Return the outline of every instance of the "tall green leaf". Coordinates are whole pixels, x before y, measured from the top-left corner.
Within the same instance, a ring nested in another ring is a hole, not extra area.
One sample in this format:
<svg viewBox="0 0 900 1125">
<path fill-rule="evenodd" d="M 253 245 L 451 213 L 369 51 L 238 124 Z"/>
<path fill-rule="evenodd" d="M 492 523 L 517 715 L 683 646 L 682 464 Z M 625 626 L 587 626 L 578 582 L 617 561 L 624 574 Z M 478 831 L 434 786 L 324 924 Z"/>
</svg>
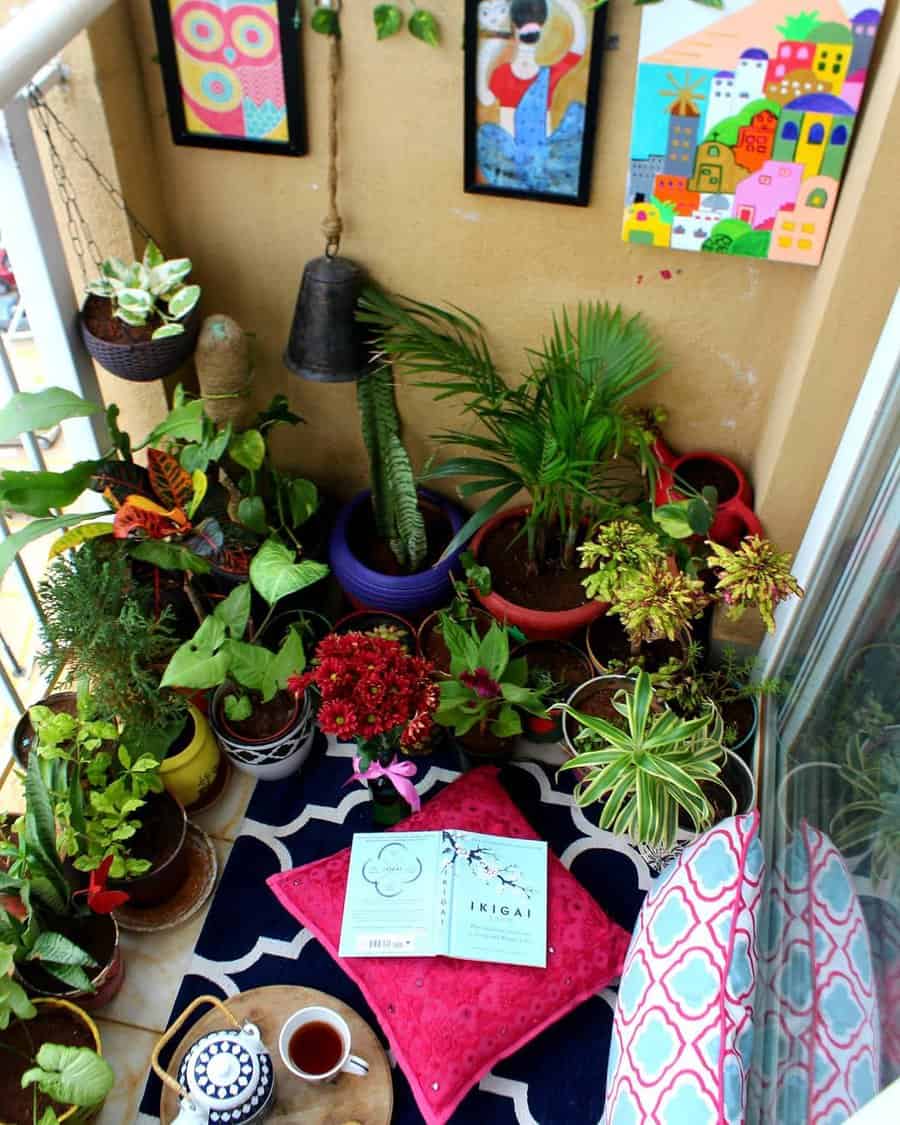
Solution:
<svg viewBox="0 0 900 1125">
<path fill-rule="evenodd" d="M 12 395 L 0 412 L 0 443 L 10 442 L 20 434 L 30 431 L 48 429 L 61 422 L 71 418 L 84 417 L 100 412 L 102 408 L 99 404 L 88 401 L 64 388 L 54 386 L 38 392 L 20 392 Z"/>
<path fill-rule="evenodd" d="M 53 509 L 66 507 L 75 501 L 88 487 L 97 469 L 98 462 L 84 460 L 61 472 L 22 470 L 7 470 L 0 473 L 0 509 L 38 517 L 48 517 Z"/>
</svg>

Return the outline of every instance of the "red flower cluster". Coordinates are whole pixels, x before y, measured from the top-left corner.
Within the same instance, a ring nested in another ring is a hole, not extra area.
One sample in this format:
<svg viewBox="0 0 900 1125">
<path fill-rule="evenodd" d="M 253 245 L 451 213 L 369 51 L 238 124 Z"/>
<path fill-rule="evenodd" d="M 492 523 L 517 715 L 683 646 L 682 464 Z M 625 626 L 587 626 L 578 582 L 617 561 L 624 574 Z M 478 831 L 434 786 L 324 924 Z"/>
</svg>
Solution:
<svg viewBox="0 0 900 1125">
<path fill-rule="evenodd" d="M 317 723 L 324 732 L 338 735 L 347 740 L 365 742 L 394 733 L 402 746 L 412 748 L 428 737 L 439 698 L 439 688 L 432 678 L 434 669 L 428 661 L 409 655 L 400 643 L 368 634 L 352 632 L 340 635 L 331 634 L 318 643 L 312 671 L 289 679 L 287 688 L 298 696 L 311 686 L 316 688 L 322 700 Z"/>
</svg>

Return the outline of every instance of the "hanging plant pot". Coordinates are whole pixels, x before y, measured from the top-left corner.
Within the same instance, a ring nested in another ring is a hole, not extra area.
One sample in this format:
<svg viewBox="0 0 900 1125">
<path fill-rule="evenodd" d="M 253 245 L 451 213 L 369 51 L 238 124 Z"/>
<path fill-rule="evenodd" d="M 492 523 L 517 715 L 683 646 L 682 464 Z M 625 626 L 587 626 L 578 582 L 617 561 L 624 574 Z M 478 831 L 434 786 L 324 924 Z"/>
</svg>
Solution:
<svg viewBox="0 0 900 1125">
<path fill-rule="evenodd" d="M 206 805 L 215 797 L 217 788 L 222 786 L 225 780 L 221 751 L 209 723 L 195 705 L 188 703 L 188 718 L 183 732 L 169 750 L 160 767 L 161 776 L 168 792 L 184 806 Z"/>
<path fill-rule="evenodd" d="M 234 691 L 233 685 L 225 683 L 216 690 L 210 710 L 210 720 L 217 737 L 233 764 L 243 771 L 263 780 L 278 780 L 290 776 L 298 771 L 310 753 L 315 733 L 314 715 L 309 693 L 305 693 L 300 700 L 286 692 L 281 692 L 268 704 L 256 704 L 251 717 L 238 723 L 229 722 L 225 714 L 225 701 Z M 261 732 L 255 736 L 251 733 L 254 729 Z"/>
<path fill-rule="evenodd" d="M 112 315 L 112 303 L 108 298 L 89 295 L 79 315 L 82 339 L 90 355 L 107 371 L 128 381 L 145 382 L 161 379 L 173 372 L 193 354 L 201 322 L 198 305 L 194 307 L 183 322 L 185 331 L 178 335 L 155 340 L 150 339 L 155 326 L 149 325 L 142 328 L 130 327 Z"/>
<path fill-rule="evenodd" d="M 588 573 L 577 568 L 562 569 L 556 575 L 541 575 L 525 581 L 525 558 L 516 554 L 524 549 L 524 536 L 519 536 L 527 506 L 500 512 L 486 523 L 473 538 L 471 548 L 478 562 L 490 568 L 495 591 L 485 595 L 476 592 L 477 599 L 496 619 L 521 629 L 529 640 L 568 640 L 606 612 L 606 604 L 587 598 L 580 581 Z M 526 604 L 525 597 L 534 599 L 535 605 Z M 521 594 L 511 592 L 522 589 Z"/>
<path fill-rule="evenodd" d="M 404 573 L 398 568 L 388 545 L 379 540 L 375 533 L 369 489 L 359 493 L 339 511 L 329 542 L 329 562 L 335 576 L 351 603 L 358 608 L 374 607 L 404 614 L 415 614 L 449 602 L 451 595 L 451 574 L 459 570 L 458 558 L 462 547 L 441 561 L 443 550 L 463 524 L 464 515 L 456 505 L 439 494 L 419 488 L 419 506 L 425 518 L 429 549 L 424 568 L 413 574 Z"/>
<path fill-rule="evenodd" d="M 0 1119 L 8 1125 L 31 1125 L 42 1117 L 47 1106 L 54 1107 L 58 1123 L 84 1123 L 94 1119 L 102 1108 L 103 1102 L 90 1107 L 64 1106 L 42 1095 L 38 1097 L 37 1109 L 38 1117 L 34 1117 L 33 1088 L 21 1088 L 21 1078 L 45 1042 L 67 1047 L 88 1047 L 102 1055 L 100 1032 L 93 1020 L 78 1006 L 62 999 L 36 999 L 35 1004 L 38 1015 L 26 1022 L 16 1020 L 0 1033 Z"/>
<path fill-rule="evenodd" d="M 550 698 L 553 702 L 562 701 L 591 677 L 592 669 L 591 663 L 585 653 L 571 643 L 558 641 L 533 641 L 521 646 L 513 652 L 514 657 L 524 656 L 528 663 L 529 683 L 533 682 L 536 672 L 543 672 L 556 686 L 552 689 Z M 556 743 L 563 739 L 562 715 L 559 711 L 549 710 L 545 716 L 538 716 L 527 713 L 522 714 L 525 738 L 542 743 Z"/>
<path fill-rule="evenodd" d="M 184 808 L 169 792 L 148 795 L 144 807 L 136 814 L 141 826 L 129 842 L 129 853 L 135 858 L 151 860 L 151 867 L 143 874 L 127 878 L 107 880 L 110 889 L 126 892 L 129 896 L 129 907 L 144 908 L 157 905 L 174 897 L 187 878 L 189 857 L 186 846 L 187 820 Z"/>
<path fill-rule="evenodd" d="M 81 918 L 70 919 L 56 925 L 56 930 L 90 954 L 99 966 L 91 978 L 93 992 L 69 988 L 43 970 L 37 961 L 16 964 L 15 975 L 31 995 L 65 1000 L 87 1010 L 96 1010 L 110 1003 L 122 986 L 125 970 L 119 943 L 119 927 L 111 914 L 91 914 Z"/>
</svg>

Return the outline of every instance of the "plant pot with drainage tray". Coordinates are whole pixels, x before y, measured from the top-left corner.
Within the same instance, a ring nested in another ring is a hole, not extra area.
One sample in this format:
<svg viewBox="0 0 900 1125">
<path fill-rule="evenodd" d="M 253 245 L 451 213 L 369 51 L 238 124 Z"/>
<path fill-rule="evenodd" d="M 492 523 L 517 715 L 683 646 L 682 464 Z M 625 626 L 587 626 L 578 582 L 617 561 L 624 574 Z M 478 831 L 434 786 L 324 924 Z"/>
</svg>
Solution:
<svg viewBox="0 0 900 1125">
<path fill-rule="evenodd" d="M 306 692 L 299 699 L 287 690 L 289 682 L 302 673 L 307 665 L 304 638 L 298 624 L 289 624 L 282 637 L 271 638 L 267 629 L 282 598 L 320 580 L 327 569 L 322 564 L 306 560 L 296 563 L 293 552 L 273 538 L 263 544 L 250 566 L 250 581 L 234 589 L 202 623 L 192 639 L 176 650 L 163 676 L 162 685 L 215 690 L 210 711 L 212 727 L 235 766 L 260 778 L 280 779 L 297 771 L 311 750 L 315 728 L 312 703 Z M 251 620 L 251 586 L 269 606 L 267 616 L 255 627 Z"/>
</svg>

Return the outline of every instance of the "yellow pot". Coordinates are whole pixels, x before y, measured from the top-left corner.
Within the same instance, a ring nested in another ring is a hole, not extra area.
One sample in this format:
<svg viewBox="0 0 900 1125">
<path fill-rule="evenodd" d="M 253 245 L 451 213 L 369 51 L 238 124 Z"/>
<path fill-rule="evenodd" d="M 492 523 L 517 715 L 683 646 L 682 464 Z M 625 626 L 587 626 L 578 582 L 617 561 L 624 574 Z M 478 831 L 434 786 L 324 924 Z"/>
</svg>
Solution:
<svg viewBox="0 0 900 1125">
<path fill-rule="evenodd" d="M 62 1008 L 72 1013 L 86 1025 L 94 1041 L 94 1048 L 98 1054 L 102 1055 L 101 1037 L 98 1027 L 88 1014 L 76 1005 L 63 999 L 47 998 L 32 1001 L 38 1009 L 42 1007 Z M 71 1124 L 93 1121 L 102 1108 L 103 1102 L 96 1105 L 88 1107 L 69 1106 L 65 1111 L 57 1113 L 60 1125 L 65 1122 Z"/>
<path fill-rule="evenodd" d="M 202 800 L 214 784 L 220 767 L 221 753 L 218 743 L 207 720 L 192 704 L 188 704 L 189 713 L 194 725 L 194 734 L 189 744 L 176 755 L 164 759 L 161 766 L 161 776 L 167 790 L 187 808 Z"/>
</svg>

